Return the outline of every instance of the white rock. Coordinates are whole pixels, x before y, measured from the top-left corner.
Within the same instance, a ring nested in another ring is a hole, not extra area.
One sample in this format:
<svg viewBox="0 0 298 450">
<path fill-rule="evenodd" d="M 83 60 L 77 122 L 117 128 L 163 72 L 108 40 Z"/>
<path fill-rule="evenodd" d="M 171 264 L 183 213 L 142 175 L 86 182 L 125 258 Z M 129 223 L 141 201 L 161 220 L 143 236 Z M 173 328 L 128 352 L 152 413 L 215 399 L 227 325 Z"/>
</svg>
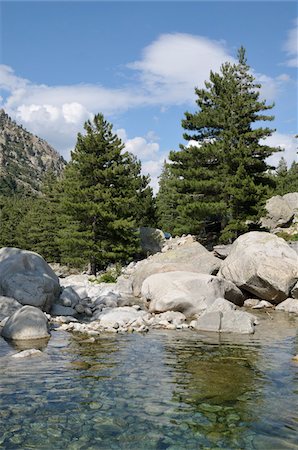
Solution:
<svg viewBox="0 0 298 450">
<path fill-rule="evenodd" d="M 17 358 L 15 359 L 21 358 L 32 357 L 43 356 L 43 352 L 37 349 L 27 349 L 29 350 L 25 350 L 12 355 L 10 356 L 13 358 Z"/>
<path fill-rule="evenodd" d="M 163 321 L 174 324 L 176 326 L 181 324 L 185 322 L 186 318 L 184 314 L 180 312 L 174 311 L 166 311 L 166 312 L 159 314 L 155 315 L 154 320 L 154 322 L 160 323 Z"/>
<path fill-rule="evenodd" d="M 244 289 L 260 298 L 271 302 L 277 304 L 284 300 L 289 296 L 290 290 L 298 278 L 298 256 L 294 250 L 292 250 L 284 240 L 272 234 L 263 232 L 250 232 L 239 237 L 233 244 L 229 255 L 222 263 L 219 275 L 230 281 L 234 282 L 239 288 Z"/>
<path fill-rule="evenodd" d="M 60 291 L 59 279 L 50 267 L 41 256 L 36 253 L 15 248 L 2 248 L 0 251 L 0 294 L 13 298 L 23 305 L 31 305 L 42 309 L 48 311 L 53 303 L 59 297 Z"/>
<path fill-rule="evenodd" d="M 287 299 L 278 305 L 276 306 L 276 310 L 285 311 L 290 313 L 294 313 L 298 314 L 298 299 L 289 298 Z"/>
<path fill-rule="evenodd" d="M 41 310 L 32 306 L 23 306 L 22 308 L 16 311 L 13 315 L 9 317 L 2 330 L 2 336 L 8 339 L 15 340 L 40 339 L 50 337 L 48 330 L 48 321 L 46 317 Z"/>
<path fill-rule="evenodd" d="M 191 326 L 199 331 L 220 332 L 246 334 L 250 334 L 254 333 L 254 328 L 255 318 L 251 314 L 244 312 L 236 310 L 224 311 L 226 312 L 216 311 L 210 312 L 208 311 L 204 313 L 195 321 L 191 321 Z"/>
<path fill-rule="evenodd" d="M 260 302 L 259 300 L 259 303 L 253 306 L 252 305 L 252 309 L 258 309 L 271 308 L 274 306 L 271 303 L 265 300 L 261 300 Z"/>
<path fill-rule="evenodd" d="M 219 311 L 214 311 L 212 312 L 206 312 L 201 315 L 196 321 L 192 321 L 191 323 L 193 328 L 198 329 L 196 330 L 203 331 L 220 332 L 221 327 L 221 323 L 222 313 Z"/>
<path fill-rule="evenodd" d="M 146 311 L 137 311 L 131 307 L 120 307 L 111 309 L 107 308 L 98 315 L 98 319 L 100 322 L 101 327 L 108 328 L 113 328 L 115 323 L 118 323 L 119 326 L 124 327 L 128 325 L 130 321 L 134 321 L 135 320 L 146 315 Z"/>
<path fill-rule="evenodd" d="M 152 275 L 145 280 L 142 287 L 142 296 L 150 301 L 149 310 L 151 312 L 180 311 L 187 317 L 200 313 L 208 308 L 218 297 L 224 297 L 242 306 L 244 300 L 243 295 L 239 289 L 232 283 L 220 278 L 210 275 L 187 272 L 170 272 Z"/>
<path fill-rule="evenodd" d="M 256 321 L 254 316 L 246 312 L 235 310 L 237 311 L 226 312 L 222 314 L 221 323 L 221 327 L 220 332 L 228 332 L 246 334 L 254 334 L 254 325 Z"/>
<path fill-rule="evenodd" d="M 243 306 L 246 307 L 251 308 L 259 304 L 260 303 L 260 299 L 250 298 L 251 299 L 246 299 Z"/>
</svg>

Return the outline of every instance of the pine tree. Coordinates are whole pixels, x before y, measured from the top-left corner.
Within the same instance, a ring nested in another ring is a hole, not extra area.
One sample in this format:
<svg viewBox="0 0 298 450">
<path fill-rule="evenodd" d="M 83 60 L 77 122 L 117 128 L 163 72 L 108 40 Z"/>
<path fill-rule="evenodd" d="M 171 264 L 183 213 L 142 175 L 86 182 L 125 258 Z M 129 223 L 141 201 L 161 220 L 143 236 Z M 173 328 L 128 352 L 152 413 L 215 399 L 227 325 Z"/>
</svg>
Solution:
<svg viewBox="0 0 298 450">
<path fill-rule="evenodd" d="M 271 195 L 283 195 L 287 193 L 294 192 L 298 192 L 298 163 L 294 161 L 288 170 L 286 160 L 282 157 L 280 160 L 275 172 L 272 176 L 276 184 L 276 186 Z"/>
<path fill-rule="evenodd" d="M 53 172 L 49 171 L 44 178 L 41 190 L 42 194 L 41 196 L 33 200 L 30 208 L 20 221 L 16 229 L 16 233 L 18 237 L 18 241 L 21 248 L 33 251 L 39 253 L 48 262 L 60 262 L 60 252 L 58 240 L 58 235 L 61 224 L 61 217 L 59 205 L 59 193 L 58 188 L 59 182 Z"/>
<path fill-rule="evenodd" d="M 139 241 L 136 229 L 136 207 L 141 208 L 139 200 L 146 187 L 140 173 L 141 167 L 140 162 L 132 155 L 124 150 L 124 145 L 121 140 L 112 130 L 112 125 L 105 120 L 101 113 L 94 117 L 93 124 L 89 120 L 85 124 L 85 135 L 78 134 L 77 144 L 71 155 L 71 161 L 65 171 L 63 183 L 62 206 L 65 216 L 65 225 L 60 234 L 60 246 L 62 254 L 62 260 L 70 264 L 89 263 L 93 274 L 114 262 L 127 262 L 138 249 Z"/>
<path fill-rule="evenodd" d="M 189 232 L 200 235 L 206 235 L 210 231 L 220 232 L 223 241 L 229 241 L 248 229 L 247 221 L 257 219 L 273 179 L 267 174 L 269 167 L 265 161 L 272 153 L 279 150 L 260 143 L 260 140 L 270 136 L 274 130 L 267 127 L 255 127 L 256 122 L 273 120 L 273 116 L 263 114 L 265 110 L 270 110 L 273 106 L 259 100 L 259 90 L 261 86 L 257 84 L 246 61 L 245 51 L 242 46 L 238 52 L 238 64 L 224 63 L 221 67 L 220 73 L 211 72 L 209 81 L 205 83 L 205 89 L 195 89 L 199 110 L 194 113 L 186 112 L 182 125 L 187 132 L 183 136 L 190 144 L 180 146 L 180 151 L 170 152 L 170 169 L 178 196 L 177 209 L 179 216 L 175 227 L 178 232 Z"/>
<path fill-rule="evenodd" d="M 159 190 L 157 194 L 156 199 L 158 222 L 158 226 L 163 230 L 171 234 L 174 234 L 175 226 L 177 222 L 178 217 L 177 206 L 177 196 L 175 188 L 172 184 L 172 177 L 170 168 L 167 162 L 165 160 L 164 162 L 161 174 L 159 178 Z"/>
<path fill-rule="evenodd" d="M 17 231 L 17 228 L 20 222 L 30 209 L 34 200 L 35 199 L 30 198 L 14 196 L 10 196 L 6 197 L 2 196 L 0 199 L 0 247 L 21 247 L 20 237 Z"/>
</svg>

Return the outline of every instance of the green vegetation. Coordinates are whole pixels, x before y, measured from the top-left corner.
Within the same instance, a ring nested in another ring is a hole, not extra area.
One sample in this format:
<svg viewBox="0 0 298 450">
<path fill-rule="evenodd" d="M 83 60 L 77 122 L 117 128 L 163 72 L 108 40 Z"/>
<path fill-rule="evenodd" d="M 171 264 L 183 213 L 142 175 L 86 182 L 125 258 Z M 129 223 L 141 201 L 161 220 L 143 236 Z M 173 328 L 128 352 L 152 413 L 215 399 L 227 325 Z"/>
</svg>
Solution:
<svg viewBox="0 0 298 450">
<path fill-rule="evenodd" d="M 61 206 L 63 213 L 64 225 L 60 234 L 61 261 L 70 264 L 89 263 L 91 271 L 94 275 L 110 263 L 130 261 L 138 251 L 139 239 L 136 230 L 138 226 L 149 221 L 154 210 L 152 198 L 152 191 L 149 185 L 149 179 L 141 175 L 141 163 L 131 154 L 124 151 L 124 145 L 117 135 L 112 133 L 112 125 L 105 120 L 102 114 L 98 114 L 94 118 L 93 124 L 89 121 L 85 123 L 85 135 L 79 134 L 75 150 L 71 153 L 71 160 L 66 169 L 62 181 Z"/>
<path fill-rule="evenodd" d="M 289 169 L 285 160 L 282 156 L 275 172 L 272 176 L 276 184 L 276 186 L 271 195 L 283 195 L 290 192 L 298 192 L 298 163 L 294 161 Z"/>
<path fill-rule="evenodd" d="M 49 262 L 59 262 L 75 267 L 89 267 L 94 275 L 112 263 L 126 263 L 139 253 L 140 238 L 137 230 L 141 226 L 154 226 L 156 209 L 152 191 L 149 185 L 149 177 L 141 174 L 141 163 L 131 153 L 124 151 L 124 144 L 112 131 L 112 125 L 105 120 L 101 113 L 94 117 L 93 124 L 89 121 L 85 123 L 85 135 L 78 134 L 77 143 L 62 177 L 58 178 L 54 172 L 48 171 L 43 183 L 41 190 L 38 194 L 26 197 L 24 192 L 12 196 L 8 190 L 2 188 L 0 200 L 0 245 L 19 247 L 37 252 Z M 115 281 L 116 273 L 109 271 L 103 276 L 106 282 Z"/>
<path fill-rule="evenodd" d="M 269 167 L 264 160 L 278 149 L 260 144 L 260 140 L 272 134 L 273 130 L 266 127 L 256 127 L 257 122 L 271 121 L 274 117 L 263 113 L 273 107 L 258 99 L 260 85 L 255 82 L 246 61 L 245 50 L 241 47 L 238 53 L 238 64 L 224 63 L 219 73 L 210 72 L 210 80 L 205 83 L 205 89 L 195 89 L 199 110 L 194 113 L 186 112 L 182 125 L 186 131 L 183 136 L 189 144 L 180 146 L 180 150 L 170 152 L 170 161 L 166 166 L 167 174 L 160 180 L 163 184 L 158 199 L 160 226 L 168 225 L 164 207 L 169 197 L 173 199 L 177 213 L 177 220 L 173 222 L 169 231 L 175 234 L 192 233 L 208 240 L 212 235 L 214 240 L 219 235 L 224 242 L 233 240 L 240 234 L 249 230 L 248 221 L 255 221 L 262 211 L 262 206 L 275 181 L 267 174 Z"/>
</svg>

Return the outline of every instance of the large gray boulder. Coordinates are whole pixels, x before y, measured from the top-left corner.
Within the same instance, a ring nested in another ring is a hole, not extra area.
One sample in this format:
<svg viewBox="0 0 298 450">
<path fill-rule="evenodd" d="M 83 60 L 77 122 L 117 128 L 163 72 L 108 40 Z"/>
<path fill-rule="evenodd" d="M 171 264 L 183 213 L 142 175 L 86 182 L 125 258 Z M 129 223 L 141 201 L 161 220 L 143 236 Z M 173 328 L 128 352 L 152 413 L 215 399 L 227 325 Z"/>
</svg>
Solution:
<svg viewBox="0 0 298 450">
<path fill-rule="evenodd" d="M 0 321 L 2 321 L 5 317 L 9 317 L 10 316 L 15 312 L 22 307 L 22 305 L 14 299 L 9 297 L 0 296 Z"/>
<path fill-rule="evenodd" d="M 287 298 L 298 278 L 298 256 L 296 252 L 290 248 L 284 240 L 272 234 L 264 232 L 250 232 L 241 236 L 233 243 L 230 254 L 223 262 L 218 275 L 232 282 L 241 289 L 245 290 L 261 299 L 267 300 L 274 304 L 278 304 Z"/>
<path fill-rule="evenodd" d="M 32 306 L 24 306 L 17 311 L 8 319 L 3 328 L 1 333 L 3 337 L 12 340 L 23 340 L 42 339 L 50 337 L 48 330 L 48 321 L 44 313 L 39 309 Z"/>
<path fill-rule="evenodd" d="M 242 305 L 244 301 L 243 293 L 232 283 L 216 276 L 191 272 L 180 272 L 172 272 L 156 274 L 152 275 L 145 280 L 142 287 L 142 295 L 148 301 L 150 301 L 149 308 L 150 312 L 178 311 L 189 317 L 200 313 L 210 307 L 217 298 L 224 298 L 238 305 Z"/>
<path fill-rule="evenodd" d="M 187 272 L 194 272 L 204 274 L 216 274 L 220 268 L 221 260 L 217 258 L 200 244 L 192 239 L 186 240 L 184 244 L 180 246 L 177 246 L 163 253 L 158 253 L 147 259 L 138 263 L 137 267 L 132 276 L 133 292 L 134 296 L 140 296 L 143 283 L 145 279 L 154 274 L 161 273 L 182 271 Z"/>
<path fill-rule="evenodd" d="M 60 291 L 59 279 L 41 256 L 36 253 L 15 248 L 2 248 L 0 251 L 0 295 L 11 297 L 15 299 L 20 303 L 24 305 L 31 305 L 42 309 L 48 311 L 55 300 L 59 297 Z"/>
</svg>

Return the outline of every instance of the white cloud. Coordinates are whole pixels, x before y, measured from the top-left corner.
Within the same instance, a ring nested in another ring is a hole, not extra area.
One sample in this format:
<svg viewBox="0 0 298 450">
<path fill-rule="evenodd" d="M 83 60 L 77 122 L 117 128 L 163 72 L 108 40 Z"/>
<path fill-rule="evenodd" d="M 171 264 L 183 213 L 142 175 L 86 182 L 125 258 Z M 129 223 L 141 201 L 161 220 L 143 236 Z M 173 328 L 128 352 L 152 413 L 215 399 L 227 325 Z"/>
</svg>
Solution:
<svg viewBox="0 0 298 450">
<path fill-rule="evenodd" d="M 274 154 L 267 159 L 268 163 L 274 166 L 277 166 L 279 161 L 281 157 L 285 158 L 289 167 L 293 161 L 297 161 L 297 146 L 298 142 L 294 135 L 284 134 L 276 132 L 269 137 L 262 141 L 271 147 L 280 147 L 285 151 L 278 152 Z"/>
<path fill-rule="evenodd" d="M 283 48 L 288 56 L 288 61 L 287 59 L 286 65 L 290 67 L 298 67 L 298 17 L 294 22 L 294 27 L 288 31 L 288 36 Z"/>
<path fill-rule="evenodd" d="M 162 167 L 167 155 L 159 155 L 159 159 L 145 161 L 142 165 L 142 170 L 144 174 L 148 174 L 149 172 L 151 179 L 151 185 L 155 194 L 156 194 L 159 188 L 159 176 L 161 173 Z"/>
<path fill-rule="evenodd" d="M 141 137 L 136 137 L 132 139 L 128 139 L 125 144 L 126 149 L 137 156 L 142 160 L 149 158 L 157 154 L 159 150 L 159 144 L 154 142 L 148 142 L 145 138 Z"/>
<path fill-rule="evenodd" d="M 234 61 L 234 59 L 230 56 L 221 42 L 213 41 L 204 37 L 178 33 L 162 35 L 143 50 L 143 56 L 141 60 L 128 64 L 129 68 L 139 71 L 140 81 L 151 95 L 154 102 L 158 99 L 161 104 L 178 104 L 190 101 L 194 102 L 194 86 L 204 86 L 204 81 L 208 79 L 210 74 L 210 70 L 218 71 L 221 64 L 225 61 Z"/>
<path fill-rule="evenodd" d="M 139 158 L 142 162 L 142 173 L 145 175 L 150 175 L 151 181 L 150 185 L 151 185 L 155 194 L 158 190 L 158 178 L 161 172 L 162 164 L 167 155 L 160 153 L 160 147 L 158 142 L 152 142 L 153 136 L 155 140 L 159 140 L 159 138 L 152 130 L 148 132 L 145 138 L 139 136 L 129 139 L 127 133 L 125 129 L 117 129 L 116 132 L 118 136 L 122 139 L 125 144 L 125 149 L 133 154 Z"/>
</svg>

